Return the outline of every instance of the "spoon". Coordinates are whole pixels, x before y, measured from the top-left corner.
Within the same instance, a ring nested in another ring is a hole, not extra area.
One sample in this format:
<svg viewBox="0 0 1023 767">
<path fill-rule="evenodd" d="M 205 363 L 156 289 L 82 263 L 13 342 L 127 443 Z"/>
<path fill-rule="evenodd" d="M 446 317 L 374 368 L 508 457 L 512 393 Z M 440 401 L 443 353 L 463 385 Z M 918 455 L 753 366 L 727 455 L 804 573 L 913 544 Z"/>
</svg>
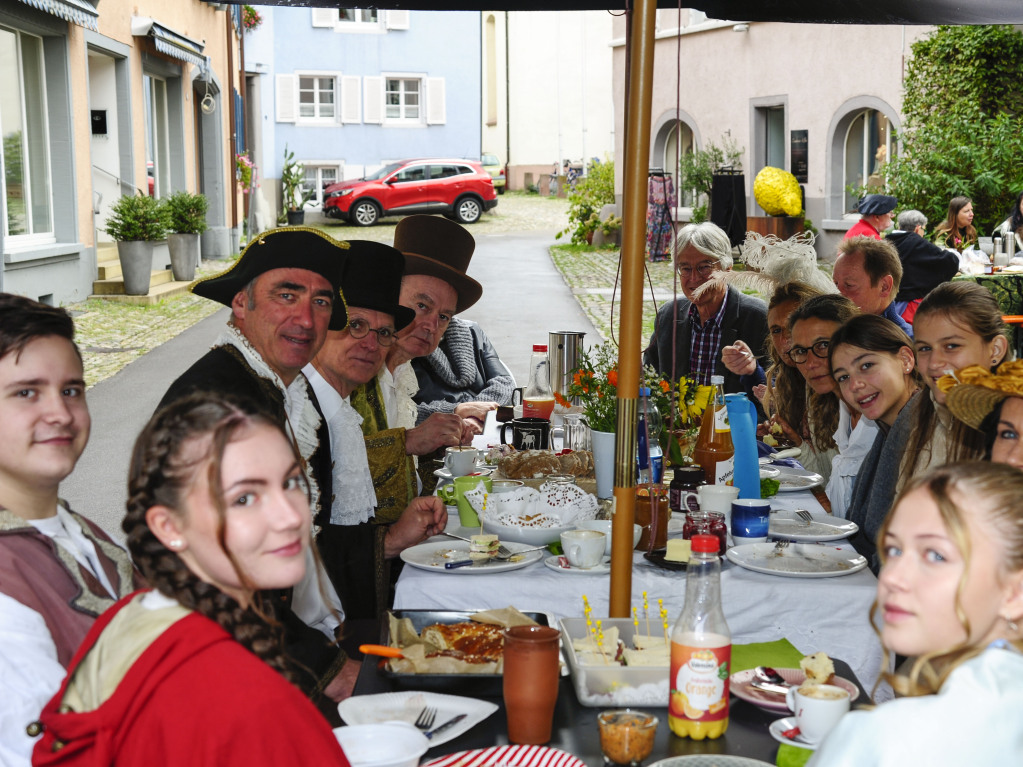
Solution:
<svg viewBox="0 0 1023 767">
<path fill-rule="evenodd" d="M 751 686 L 764 691 L 782 695 L 786 695 L 791 686 L 776 670 L 770 667 L 762 666 L 758 666 L 754 668 L 755 679 L 750 682 Z"/>
</svg>

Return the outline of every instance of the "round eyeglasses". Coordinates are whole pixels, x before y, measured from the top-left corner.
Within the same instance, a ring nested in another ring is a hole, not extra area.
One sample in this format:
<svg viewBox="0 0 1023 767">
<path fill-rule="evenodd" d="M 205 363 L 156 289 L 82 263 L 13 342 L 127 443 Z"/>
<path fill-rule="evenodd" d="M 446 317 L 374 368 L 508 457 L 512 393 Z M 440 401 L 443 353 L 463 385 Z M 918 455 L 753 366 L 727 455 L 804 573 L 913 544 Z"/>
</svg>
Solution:
<svg viewBox="0 0 1023 767">
<path fill-rule="evenodd" d="M 815 356 L 821 359 L 827 359 L 830 342 L 829 340 L 822 340 L 815 343 L 810 348 L 798 346 L 793 347 L 786 353 L 796 365 L 805 363 L 811 350 Z"/>
<path fill-rule="evenodd" d="M 395 340 L 395 330 L 391 327 L 387 326 L 379 328 L 372 328 L 366 320 L 356 318 L 351 320 L 348 325 L 347 330 L 353 338 L 360 339 L 366 337 L 371 331 L 377 335 L 377 340 L 380 346 L 386 347 L 392 345 Z"/>
<path fill-rule="evenodd" d="M 693 267 L 686 265 L 680 265 L 677 269 L 679 276 L 684 279 L 688 278 L 695 272 L 699 278 L 704 279 L 708 278 L 718 267 L 718 263 L 714 261 L 705 261 Z"/>
</svg>

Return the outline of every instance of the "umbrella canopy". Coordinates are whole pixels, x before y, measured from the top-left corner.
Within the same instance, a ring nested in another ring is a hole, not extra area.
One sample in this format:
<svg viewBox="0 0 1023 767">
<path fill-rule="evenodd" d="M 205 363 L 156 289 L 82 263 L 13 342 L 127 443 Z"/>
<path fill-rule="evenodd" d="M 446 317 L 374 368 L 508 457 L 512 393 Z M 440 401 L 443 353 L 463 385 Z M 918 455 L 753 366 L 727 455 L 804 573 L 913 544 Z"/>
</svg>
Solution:
<svg viewBox="0 0 1023 767">
<path fill-rule="evenodd" d="M 684 0 L 684 6 L 705 12 L 711 18 L 745 21 L 768 21 L 802 23 L 951 25 L 974 24 L 1023 24 L 1023 4 L 1018 0 Z M 387 9 L 463 11 L 470 10 L 548 11 L 561 10 L 624 10 L 626 0 L 377 0 L 372 7 Z M 356 7 L 359 3 L 334 0 L 258 0 L 260 5 L 307 7 Z M 676 8 L 678 4 L 671 0 L 658 0 L 657 7 Z M 243 0 L 226 0 L 232 4 L 241 4 Z"/>
</svg>

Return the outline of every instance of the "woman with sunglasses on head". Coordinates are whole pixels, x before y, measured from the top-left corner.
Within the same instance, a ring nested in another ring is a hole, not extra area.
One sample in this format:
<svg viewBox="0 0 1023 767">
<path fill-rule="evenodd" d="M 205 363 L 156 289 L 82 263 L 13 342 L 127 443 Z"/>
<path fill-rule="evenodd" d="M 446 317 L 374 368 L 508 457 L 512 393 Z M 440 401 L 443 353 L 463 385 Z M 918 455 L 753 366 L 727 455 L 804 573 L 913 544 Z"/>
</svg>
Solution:
<svg viewBox="0 0 1023 767">
<path fill-rule="evenodd" d="M 139 592 L 118 602 L 100 617 L 71 662 L 65 683 L 41 714 L 42 737 L 34 751 L 33 764 L 201 765 L 308 764 L 349 765 L 328 724 L 294 683 L 295 672 L 282 651 L 279 628 L 260 592 L 294 586 L 304 576 L 311 539 L 308 491 L 297 450 L 275 421 L 221 396 L 206 393 L 182 399 L 157 412 L 138 437 L 130 466 L 128 511 L 123 525 L 133 559 L 155 590 Z"/>
<path fill-rule="evenodd" d="M 807 406 L 807 422 L 810 433 L 826 447 L 825 437 L 829 437 L 834 450 L 826 491 L 834 516 L 846 516 L 853 483 L 861 461 L 872 443 L 876 428 L 872 423 L 853 412 L 841 401 L 827 361 L 831 335 L 847 321 L 858 314 L 859 310 L 850 300 L 840 295 L 830 294 L 813 297 L 800 304 L 788 318 L 791 340 L 788 356 L 805 380 L 808 389 Z"/>
<path fill-rule="evenodd" d="M 868 559 L 875 574 L 878 567 L 875 544 L 877 533 L 891 506 L 911 423 L 910 410 L 906 407 L 920 388 L 911 339 L 891 321 L 876 315 L 858 315 L 834 332 L 828 352 L 830 369 L 841 397 L 848 406 L 879 427 L 872 446 L 859 468 L 847 517 L 861 528 L 851 541 L 856 549 Z"/>
<path fill-rule="evenodd" d="M 1011 764 L 1023 755 L 1023 685 L 1023 630 L 1023 473 L 1009 466 L 967 461 L 942 467 L 909 483 L 879 531 L 878 545 L 882 564 L 871 618 L 888 655 L 909 656 L 908 672 L 883 675 L 901 697 L 875 707 L 846 713 L 819 747 L 808 764 L 830 767 Z"/>
<path fill-rule="evenodd" d="M 928 390 L 913 400 L 911 434 L 902 460 L 897 490 L 912 478 L 934 467 L 958 460 L 979 459 L 984 453 L 984 435 L 954 417 L 946 406 L 946 395 L 938 383 L 949 372 L 971 366 L 981 366 L 989 372 L 1005 359 L 1009 346 L 1007 332 L 998 303 L 986 288 L 972 282 L 948 282 L 936 287 L 921 302 L 913 321 L 916 368 Z"/>
</svg>

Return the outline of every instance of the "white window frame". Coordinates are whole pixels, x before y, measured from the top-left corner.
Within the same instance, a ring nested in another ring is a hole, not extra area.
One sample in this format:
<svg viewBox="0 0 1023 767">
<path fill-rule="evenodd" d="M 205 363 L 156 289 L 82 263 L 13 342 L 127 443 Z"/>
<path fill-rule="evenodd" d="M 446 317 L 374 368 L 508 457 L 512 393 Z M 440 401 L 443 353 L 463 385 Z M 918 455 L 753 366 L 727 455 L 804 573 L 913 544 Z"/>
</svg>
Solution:
<svg viewBox="0 0 1023 767">
<path fill-rule="evenodd" d="M 49 197 L 50 226 L 48 231 L 11 235 L 8 229 L 7 192 L 6 173 L 0 174 L 0 190 L 2 194 L 4 249 L 7 252 L 56 243 L 55 229 L 55 207 L 52 178 L 52 152 L 49 139 L 50 134 L 48 109 L 44 108 L 42 118 L 46 139 L 42 144 L 45 148 L 43 160 L 45 167 L 45 175 L 50 181 L 47 193 Z M 12 33 L 15 37 L 16 47 L 15 55 L 19 81 L 20 105 L 22 120 L 21 130 L 24 137 L 28 132 L 26 122 L 28 111 L 25 101 L 26 87 L 23 65 L 22 39 L 25 35 L 39 41 L 40 57 L 41 103 L 48 106 L 48 99 L 46 87 L 46 64 L 42 38 L 37 35 L 31 35 L 15 28 L 3 27 L 4 31 Z M 23 187 L 31 183 L 31 175 L 30 164 L 34 161 L 29 152 L 24 154 Z M 26 208 L 26 218 L 31 219 L 31 211 Z M 31 199 L 32 192 L 29 188 L 29 196 L 23 195 L 23 199 Z M 0 167 L 4 166 L 1 157 Z"/>
<path fill-rule="evenodd" d="M 332 125 L 340 122 L 340 99 L 339 86 L 341 78 L 341 72 L 329 71 L 304 70 L 294 72 L 295 81 L 294 96 L 296 100 L 295 113 L 296 124 L 303 124 Z M 302 109 L 301 94 L 302 90 L 301 83 L 302 78 L 313 78 L 316 82 L 314 91 L 318 97 L 314 102 L 315 110 L 317 114 L 313 116 L 305 116 L 301 114 Z M 319 116 L 321 103 L 319 100 L 318 95 L 327 91 L 320 91 L 318 80 L 322 78 L 328 78 L 332 80 L 333 116 Z"/>
<path fill-rule="evenodd" d="M 388 126 L 397 127 L 418 127 L 427 125 L 426 116 L 426 78 L 424 74 L 408 73 L 382 73 L 383 123 Z M 418 84 L 418 115 L 414 118 L 404 116 L 404 112 L 407 107 L 404 103 L 405 99 L 405 89 L 403 84 L 401 91 L 401 102 L 398 106 L 403 116 L 395 117 L 389 117 L 387 100 L 389 80 L 397 80 L 404 84 L 415 80 Z"/>
<path fill-rule="evenodd" d="M 891 118 L 881 110 L 873 107 L 869 107 L 858 110 L 853 116 L 845 133 L 842 144 L 843 155 L 842 160 L 842 168 L 843 212 L 848 214 L 849 206 L 846 198 L 849 194 L 847 190 L 849 185 L 847 156 L 851 134 L 857 122 L 868 113 L 875 113 L 886 121 L 887 127 L 885 140 L 886 156 L 886 161 L 891 159 L 893 155 L 893 150 L 897 150 L 897 144 L 894 137 L 894 130 Z M 873 174 L 871 169 L 875 161 L 877 148 L 872 145 L 873 138 L 870 133 L 868 120 L 864 119 L 861 128 L 862 134 L 861 138 L 862 148 L 860 161 L 863 183 L 864 187 Z"/>
<path fill-rule="evenodd" d="M 388 19 L 391 12 L 370 8 L 346 8 L 345 10 L 356 14 L 357 18 L 350 20 L 342 18 L 340 8 L 312 8 L 312 27 L 331 29 L 334 33 L 353 34 L 385 34 L 388 29 L 408 29 L 407 18 L 404 26 L 400 26 L 400 17 L 396 17 L 398 25 L 391 24 Z M 367 20 L 364 15 L 376 12 L 377 18 Z"/>
<path fill-rule="evenodd" d="M 306 205 L 307 208 L 317 209 L 321 209 L 324 201 L 323 196 L 323 170 L 335 170 L 335 179 L 333 183 L 343 180 L 344 162 L 339 160 L 312 160 L 303 162 L 303 170 L 307 172 L 310 170 L 315 170 L 315 193 L 313 197 Z"/>
</svg>

